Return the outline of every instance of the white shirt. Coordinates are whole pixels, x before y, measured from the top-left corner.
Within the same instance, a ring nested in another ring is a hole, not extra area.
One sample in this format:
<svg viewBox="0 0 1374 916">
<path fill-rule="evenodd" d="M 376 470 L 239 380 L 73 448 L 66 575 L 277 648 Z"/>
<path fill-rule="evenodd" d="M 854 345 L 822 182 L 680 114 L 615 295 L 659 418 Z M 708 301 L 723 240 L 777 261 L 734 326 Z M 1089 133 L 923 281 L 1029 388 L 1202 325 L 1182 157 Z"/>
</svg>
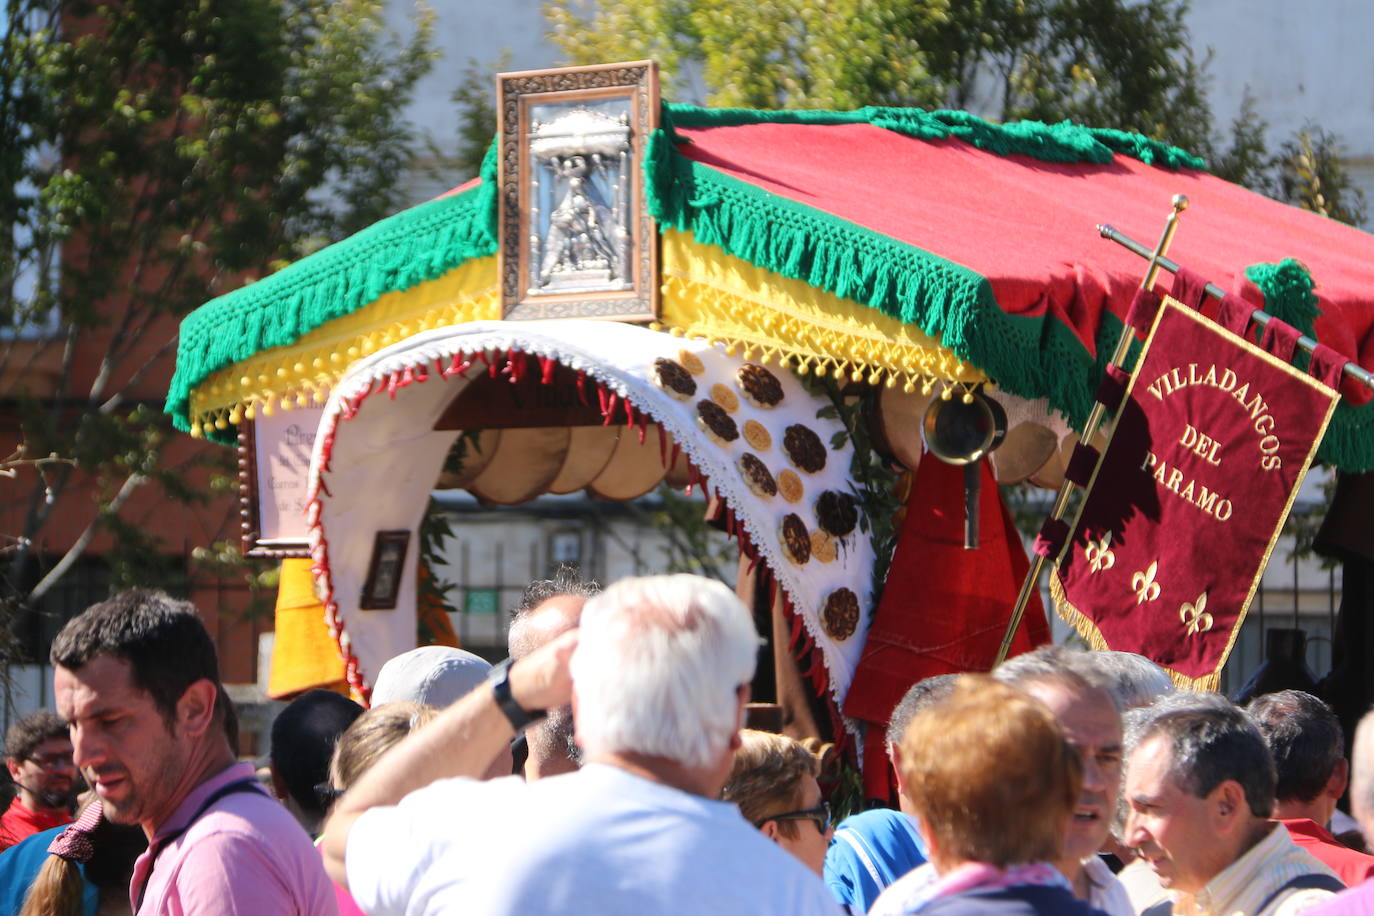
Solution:
<svg viewBox="0 0 1374 916">
<path fill-rule="evenodd" d="M 817 876 L 746 822 L 734 805 L 697 796 L 637 777 L 616 767 L 592 764 L 577 772 L 527 784 L 514 777 L 483 783 L 464 778 L 443 780 L 407 796 L 399 805 L 368 810 L 351 827 L 345 856 L 349 888 L 360 907 L 374 916 L 433 916 L 457 913 L 490 916 L 584 916 L 706 914 L 710 916 L 835 915 L 839 908 Z"/>
<path fill-rule="evenodd" d="M 1093 855 L 1084 860 L 1082 864 L 1089 886 L 1089 893 L 1087 901 L 1091 906 L 1111 916 L 1134 916 L 1135 910 L 1123 884 L 1099 856 Z"/>
</svg>

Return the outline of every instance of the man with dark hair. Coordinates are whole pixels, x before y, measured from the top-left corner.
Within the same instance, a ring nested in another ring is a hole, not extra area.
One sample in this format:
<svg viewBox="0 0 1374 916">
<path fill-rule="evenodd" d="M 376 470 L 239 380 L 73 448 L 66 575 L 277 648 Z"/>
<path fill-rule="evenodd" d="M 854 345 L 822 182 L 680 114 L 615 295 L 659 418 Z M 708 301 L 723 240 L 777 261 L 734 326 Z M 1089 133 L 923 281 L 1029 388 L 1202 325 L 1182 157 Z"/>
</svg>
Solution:
<svg viewBox="0 0 1374 916">
<path fill-rule="evenodd" d="M 5 739 L 6 766 L 18 793 L 0 820 L 0 850 L 6 849 L 33 834 L 71 822 L 76 790 L 76 772 L 72 757 L 72 747 L 65 722 L 51 712 L 43 711 L 23 717 L 9 727 Z"/>
<path fill-rule="evenodd" d="M 508 636 L 508 651 L 512 660 L 518 660 L 577 626 L 584 602 L 601 591 L 597 583 L 581 579 L 573 567 L 560 566 L 552 578 L 533 582 L 526 588 L 519 606 L 514 610 Z M 544 720 L 525 732 L 528 752 L 523 765 L 525 780 L 530 781 L 579 769 L 581 759 L 580 750 L 575 742 L 571 706 L 551 710 Z"/>
<path fill-rule="evenodd" d="M 1276 778 L 1272 760 L 1263 738 L 1244 713 L 1220 696 L 1201 694 L 1187 703 L 1165 704 L 1160 711 L 1129 730 L 1126 793 L 1129 809 L 1124 840 L 1140 854 L 1171 896 L 1173 912 L 1235 916 L 1291 916 L 1312 907 L 1343 886 L 1331 870 L 1294 844 L 1286 830 L 1271 822 Z"/>
<path fill-rule="evenodd" d="M 269 764 L 274 792 L 311 837 L 320 832 L 328 808 L 315 788 L 328 785 L 330 763 L 338 738 L 364 711 L 358 703 L 333 691 L 317 689 L 306 692 L 287 705 L 272 722 Z"/>
<path fill-rule="evenodd" d="M 1319 698 L 1301 691 L 1287 690 L 1255 697 L 1245 710 L 1264 738 L 1273 756 L 1277 775 L 1275 816 L 1288 830 L 1294 841 L 1328 866 L 1349 886 L 1355 886 L 1374 874 L 1374 857 L 1354 851 L 1340 843 L 1326 830 L 1339 799 L 1345 792 L 1349 779 L 1349 767 L 1344 755 L 1344 733 L 1333 711 Z"/>
<path fill-rule="evenodd" d="M 850 906 L 857 912 L 865 912 L 888 886 L 927 860 L 928 854 L 924 841 L 917 829 L 915 814 L 904 785 L 900 747 L 902 736 L 917 712 L 945 697 L 952 691 L 957 675 L 948 674 L 925 678 L 908 689 L 891 714 L 885 738 L 888 757 L 896 774 L 900 811 L 878 808 L 848 816 L 836 828 L 833 841 L 826 854 L 823 876 L 826 884 L 840 903 Z"/>
<path fill-rule="evenodd" d="M 309 839 L 288 812 L 258 787 L 251 764 L 237 763 L 228 738 L 235 721 L 220 680 L 214 645 L 192 605 L 156 591 L 134 590 L 95 605 L 68 623 L 55 639 L 51 656 L 58 709 L 69 725 L 75 761 L 102 801 L 105 817 L 116 823 L 140 825 L 149 839 L 148 851 L 136 863 L 131 891 L 135 912 L 144 916 L 168 914 L 335 914 L 334 894 Z"/>
</svg>

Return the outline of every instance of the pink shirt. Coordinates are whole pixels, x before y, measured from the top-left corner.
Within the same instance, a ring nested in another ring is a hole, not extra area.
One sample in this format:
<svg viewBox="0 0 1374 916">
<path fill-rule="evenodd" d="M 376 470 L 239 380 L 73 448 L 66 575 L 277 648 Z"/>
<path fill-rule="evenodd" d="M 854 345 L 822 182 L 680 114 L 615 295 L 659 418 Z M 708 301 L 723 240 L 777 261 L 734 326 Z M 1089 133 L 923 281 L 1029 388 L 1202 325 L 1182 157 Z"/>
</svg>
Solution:
<svg viewBox="0 0 1374 916">
<path fill-rule="evenodd" d="M 196 819 L 197 812 L 216 791 L 243 780 L 252 780 L 255 772 L 249 763 L 235 764 L 197 786 L 158 829 L 148 850 L 136 861 L 131 888 L 131 902 L 139 916 L 193 916 L 197 914 L 308 916 L 337 916 L 334 892 L 310 839 L 288 811 L 264 792 L 252 788 L 222 796 Z M 141 909 L 138 905 L 139 892 L 147 884 Z"/>
</svg>

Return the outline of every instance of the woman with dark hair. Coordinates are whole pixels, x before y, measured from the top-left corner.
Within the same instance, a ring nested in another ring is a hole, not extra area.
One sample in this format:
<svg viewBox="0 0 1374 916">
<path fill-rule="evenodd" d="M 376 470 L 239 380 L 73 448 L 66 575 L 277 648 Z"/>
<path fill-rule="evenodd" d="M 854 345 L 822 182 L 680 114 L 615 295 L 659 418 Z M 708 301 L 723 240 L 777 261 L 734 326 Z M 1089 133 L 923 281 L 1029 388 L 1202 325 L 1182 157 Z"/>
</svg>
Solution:
<svg viewBox="0 0 1374 916">
<path fill-rule="evenodd" d="M 960 676 L 951 694 L 916 714 L 901 738 L 901 765 L 906 793 L 918 816 L 931 860 L 890 886 L 876 901 L 869 916 L 1103 916 L 1075 897 L 1066 878 L 1050 862 L 1059 857 L 1065 830 L 1080 794 L 1081 764 L 1050 711 L 1035 699 L 981 675 Z"/>
</svg>

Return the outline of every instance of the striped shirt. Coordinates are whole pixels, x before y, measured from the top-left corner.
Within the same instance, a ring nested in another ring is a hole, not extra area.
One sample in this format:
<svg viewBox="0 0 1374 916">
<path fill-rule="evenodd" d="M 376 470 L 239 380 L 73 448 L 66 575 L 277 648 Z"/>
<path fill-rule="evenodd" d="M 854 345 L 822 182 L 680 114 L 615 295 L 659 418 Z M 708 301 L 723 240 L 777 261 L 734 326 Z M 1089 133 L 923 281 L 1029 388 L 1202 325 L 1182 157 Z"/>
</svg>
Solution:
<svg viewBox="0 0 1374 916">
<path fill-rule="evenodd" d="M 1294 878 L 1314 873 L 1335 876 L 1333 872 L 1318 860 L 1294 844 L 1286 828 L 1276 824 L 1264 839 L 1215 876 L 1196 895 L 1178 894 L 1172 911 L 1180 916 L 1294 916 L 1333 896 L 1332 891 L 1316 889 L 1297 889 L 1289 891 L 1270 903 L 1261 914 L 1258 909 L 1277 891 Z"/>
</svg>

